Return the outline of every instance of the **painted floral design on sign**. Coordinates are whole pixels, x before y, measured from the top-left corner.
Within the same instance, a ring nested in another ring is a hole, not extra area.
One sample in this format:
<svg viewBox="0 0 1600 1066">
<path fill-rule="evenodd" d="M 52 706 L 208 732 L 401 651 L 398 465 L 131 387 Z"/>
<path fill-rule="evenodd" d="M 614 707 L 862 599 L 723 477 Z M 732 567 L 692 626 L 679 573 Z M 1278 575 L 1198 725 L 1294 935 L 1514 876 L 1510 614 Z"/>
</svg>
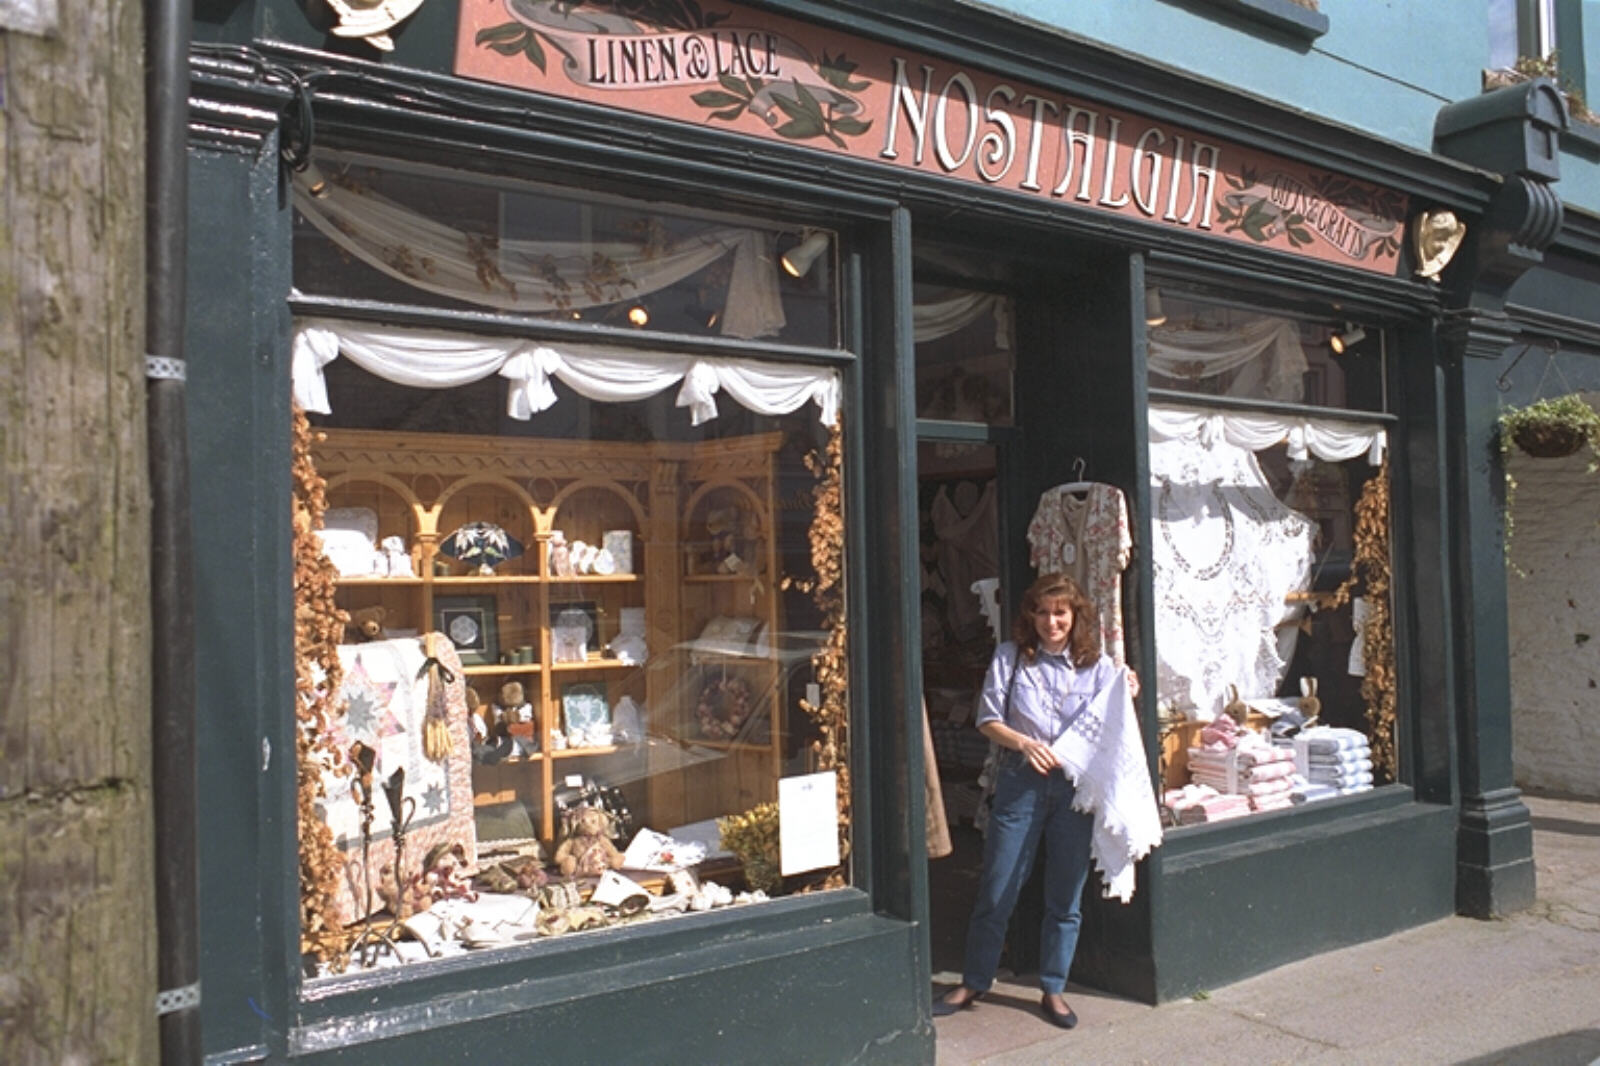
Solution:
<svg viewBox="0 0 1600 1066">
<path fill-rule="evenodd" d="M 887 44 L 734 4 L 681 0 L 464 0 L 457 39 L 456 74 L 664 119 L 720 127 L 741 135 L 769 139 L 1098 212 L 1389 276 L 1399 268 L 1405 199 L 1403 194 L 1189 129 Z"/>
<path fill-rule="evenodd" d="M 550 53 L 559 56 L 559 72 L 575 86 L 602 89 L 713 87 L 696 90 L 689 98 L 711 120 L 732 121 L 748 113 L 762 120 L 776 136 L 799 141 L 824 138 L 839 147 L 869 131 L 872 122 L 862 119 L 863 102 L 854 95 L 872 83 L 851 77 L 857 66 L 844 55 L 815 57 L 797 41 L 773 30 L 731 23 L 731 11 L 710 11 L 691 0 L 502 0 L 508 20 L 475 30 L 473 44 L 505 56 L 519 56 L 542 74 L 550 74 Z"/>
</svg>

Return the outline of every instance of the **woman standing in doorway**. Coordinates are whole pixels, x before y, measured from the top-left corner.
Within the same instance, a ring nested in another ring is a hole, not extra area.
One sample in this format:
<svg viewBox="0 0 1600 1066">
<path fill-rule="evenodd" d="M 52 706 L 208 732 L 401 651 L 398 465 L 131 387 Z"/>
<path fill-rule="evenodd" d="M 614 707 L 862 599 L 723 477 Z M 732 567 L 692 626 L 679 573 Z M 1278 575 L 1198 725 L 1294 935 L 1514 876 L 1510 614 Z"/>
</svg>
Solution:
<svg viewBox="0 0 1600 1066">
<path fill-rule="evenodd" d="M 1061 574 L 1041 575 L 1024 595 L 1011 640 L 997 648 L 984 682 L 976 727 L 1002 749 L 977 894 L 967 936 L 962 982 L 932 1004 L 935 1018 L 973 1006 L 991 988 L 1003 948 L 1007 926 L 1042 839 L 1045 847 L 1044 914 L 1041 925 L 1040 978 L 1042 1011 L 1053 1024 L 1070 1030 L 1079 1020 L 1063 996 L 1081 925 L 1079 902 L 1088 871 L 1094 822 L 1091 813 L 1072 809 L 1076 790 L 1051 746 L 1117 676 L 1119 668 L 1101 651 L 1099 614 L 1077 584 Z"/>
</svg>

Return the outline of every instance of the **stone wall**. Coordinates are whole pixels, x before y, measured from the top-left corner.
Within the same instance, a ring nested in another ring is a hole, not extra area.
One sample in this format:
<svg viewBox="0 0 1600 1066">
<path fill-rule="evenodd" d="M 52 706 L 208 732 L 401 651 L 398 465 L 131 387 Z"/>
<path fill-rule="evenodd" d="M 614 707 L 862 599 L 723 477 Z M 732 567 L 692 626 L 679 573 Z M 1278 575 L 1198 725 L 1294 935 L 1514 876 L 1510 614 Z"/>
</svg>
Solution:
<svg viewBox="0 0 1600 1066">
<path fill-rule="evenodd" d="M 1511 567 L 1507 575 L 1515 774 L 1518 786 L 1600 799 L 1600 476 L 1587 472 L 1593 457 L 1586 451 L 1564 460 L 1533 459 L 1513 451 L 1508 464 L 1517 485 L 1512 500 Z"/>
</svg>

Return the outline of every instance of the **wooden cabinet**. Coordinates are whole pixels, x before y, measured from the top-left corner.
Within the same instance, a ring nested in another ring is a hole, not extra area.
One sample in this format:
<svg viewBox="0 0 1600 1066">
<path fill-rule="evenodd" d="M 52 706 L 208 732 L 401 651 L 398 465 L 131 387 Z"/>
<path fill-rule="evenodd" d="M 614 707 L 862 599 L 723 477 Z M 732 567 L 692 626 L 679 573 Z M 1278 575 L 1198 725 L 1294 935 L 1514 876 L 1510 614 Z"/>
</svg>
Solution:
<svg viewBox="0 0 1600 1066">
<path fill-rule="evenodd" d="M 773 800 L 782 767 L 789 698 L 777 651 L 782 630 L 775 531 L 775 433 L 699 443 L 628 443 L 326 429 L 313 449 L 332 509 L 358 509 L 376 514 L 378 539 L 399 537 L 415 576 L 346 576 L 339 581 L 339 603 L 346 610 L 380 607 L 389 633 L 446 629 L 464 614 L 459 636 L 468 637 L 467 684 L 492 703 L 506 681 L 520 682 L 533 709 L 531 755 L 474 767 L 474 794 L 480 809 L 521 804 L 539 837 L 552 843 L 558 830 L 553 795 L 575 774 L 622 787 L 639 824 L 663 830 Z M 643 736 L 622 743 L 565 745 L 564 698 L 599 694 L 613 711 L 626 696 L 642 711 Z M 630 534 L 631 572 L 557 574 L 549 548 L 558 532 L 569 546 Z M 482 574 L 441 551 L 452 532 L 475 521 L 499 526 L 524 550 Z M 641 665 L 607 655 L 626 617 L 641 619 L 649 658 Z M 592 631 L 580 660 L 563 647 L 557 624 L 584 620 Z"/>
</svg>

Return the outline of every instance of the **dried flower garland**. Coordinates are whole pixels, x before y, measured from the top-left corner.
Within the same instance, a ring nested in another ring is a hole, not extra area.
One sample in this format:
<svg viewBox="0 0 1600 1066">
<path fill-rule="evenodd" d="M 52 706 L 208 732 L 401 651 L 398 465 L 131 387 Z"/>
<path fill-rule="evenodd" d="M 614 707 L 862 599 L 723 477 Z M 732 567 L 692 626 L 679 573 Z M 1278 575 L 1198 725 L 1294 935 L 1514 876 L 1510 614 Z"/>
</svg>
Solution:
<svg viewBox="0 0 1600 1066">
<path fill-rule="evenodd" d="M 851 783 L 848 754 L 848 699 L 849 679 L 844 579 L 843 446 L 842 419 L 832 426 L 824 453 L 806 455 L 806 465 L 818 482 L 813 488 L 814 517 L 809 530 L 810 556 L 816 578 L 804 582 L 786 577 L 783 585 L 811 592 L 829 636 L 825 644 L 811 659 L 820 694 L 820 704 L 814 705 L 803 699 L 799 705 L 815 720 L 822 737 L 813 743 L 819 769 L 837 772 L 837 806 L 842 858 L 849 855 L 851 808 Z M 829 878 L 829 885 L 843 884 L 842 874 Z"/>
<path fill-rule="evenodd" d="M 1361 688 L 1370 734 L 1374 780 L 1380 784 L 1396 779 L 1395 725 L 1397 701 L 1393 622 L 1391 601 L 1390 520 L 1390 470 L 1386 459 L 1378 474 L 1366 483 L 1355 509 L 1354 555 L 1351 575 L 1336 591 L 1330 606 L 1337 607 L 1346 603 L 1357 581 L 1362 583 L 1367 612 L 1361 633 L 1366 673 Z"/>
<path fill-rule="evenodd" d="M 310 453 L 314 435 L 303 411 L 294 407 L 291 452 L 297 727 L 297 804 L 299 839 L 302 953 L 317 960 L 337 962 L 344 954 L 335 901 L 342 862 L 329 828 L 316 811 L 316 803 L 324 794 L 322 776 L 327 768 L 348 773 L 348 766 L 332 741 L 333 723 L 344 712 L 341 700 L 342 669 L 336 652 L 349 617 L 335 605 L 336 570 L 323 553 L 316 531 L 321 529 L 327 505 L 324 481 L 317 472 Z"/>
</svg>

